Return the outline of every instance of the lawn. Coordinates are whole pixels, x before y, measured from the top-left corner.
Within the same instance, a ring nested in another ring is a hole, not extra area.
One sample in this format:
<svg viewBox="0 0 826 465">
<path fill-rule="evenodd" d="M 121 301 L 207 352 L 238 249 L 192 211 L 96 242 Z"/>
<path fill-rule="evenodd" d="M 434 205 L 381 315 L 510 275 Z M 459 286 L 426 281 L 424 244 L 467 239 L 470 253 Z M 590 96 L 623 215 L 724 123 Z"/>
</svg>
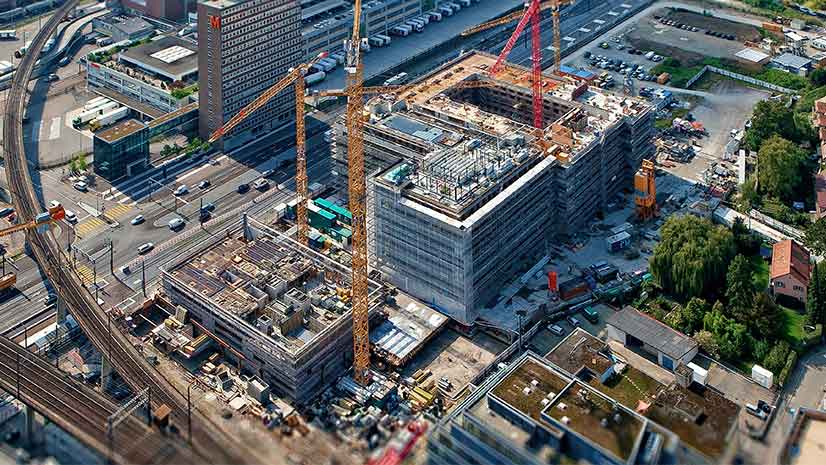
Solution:
<svg viewBox="0 0 826 465">
<path fill-rule="evenodd" d="M 802 348 L 811 343 L 819 338 L 822 331 L 821 325 L 817 325 L 814 331 L 808 331 L 805 329 L 806 317 L 797 311 L 781 306 L 785 316 L 784 325 L 784 337 L 793 347 Z"/>
<path fill-rule="evenodd" d="M 749 258 L 752 268 L 752 281 L 757 291 L 764 291 L 768 288 L 769 282 L 769 264 L 760 255 L 756 255 Z"/>
<path fill-rule="evenodd" d="M 597 378 L 593 378 L 590 383 L 595 388 L 613 398 L 629 408 L 634 409 L 637 407 L 637 402 L 641 400 L 651 402 L 661 388 L 665 388 L 662 384 L 639 370 L 629 366 L 623 375 L 615 375 L 604 384 L 600 383 Z"/>
</svg>

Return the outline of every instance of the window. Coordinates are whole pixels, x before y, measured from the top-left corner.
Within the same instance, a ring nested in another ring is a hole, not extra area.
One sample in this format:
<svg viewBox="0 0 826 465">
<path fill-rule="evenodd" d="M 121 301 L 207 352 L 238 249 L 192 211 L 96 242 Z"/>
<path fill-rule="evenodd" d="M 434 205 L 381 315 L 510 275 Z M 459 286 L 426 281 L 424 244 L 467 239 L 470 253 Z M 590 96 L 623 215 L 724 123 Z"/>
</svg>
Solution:
<svg viewBox="0 0 826 465">
<path fill-rule="evenodd" d="M 781 281 L 777 281 L 774 283 L 775 287 L 779 288 L 783 288 L 785 287 L 783 282 Z"/>
<path fill-rule="evenodd" d="M 803 287 L 802 286 L 794 285 L 793 288 L 794 291 L 803 291 Z"/>
</svg>

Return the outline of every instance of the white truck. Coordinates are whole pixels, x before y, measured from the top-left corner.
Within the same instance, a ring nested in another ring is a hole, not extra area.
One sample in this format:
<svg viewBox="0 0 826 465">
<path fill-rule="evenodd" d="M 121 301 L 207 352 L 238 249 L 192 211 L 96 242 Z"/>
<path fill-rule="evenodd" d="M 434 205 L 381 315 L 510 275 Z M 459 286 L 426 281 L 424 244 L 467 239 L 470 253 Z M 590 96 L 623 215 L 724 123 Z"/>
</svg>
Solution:
<svg viewBox="0 0 826 465">
<path fill-rule="evenodd" d="M 383 45 L 385 45 L 385 46 L 391 43 L 392 40 L 390 36 L 383 34 L 377 34 L 376 37 L 377 38 L 383 41 Z"/>
<path fill-rule="evenodd" d="M 110 125 L 128 116 L 129 112 L 129 107 L 121 107 L 102 114 L 93 120 L 91 123 L 99 127 L 102 127 Z"/>
<path fill-rule="evenodd" d="M 442 19 L 442 13 L 439 11 L 434 10 L 427 13 L 427 14 L 430 18 L 433 21 L 440 22 Z"/>
</svg>

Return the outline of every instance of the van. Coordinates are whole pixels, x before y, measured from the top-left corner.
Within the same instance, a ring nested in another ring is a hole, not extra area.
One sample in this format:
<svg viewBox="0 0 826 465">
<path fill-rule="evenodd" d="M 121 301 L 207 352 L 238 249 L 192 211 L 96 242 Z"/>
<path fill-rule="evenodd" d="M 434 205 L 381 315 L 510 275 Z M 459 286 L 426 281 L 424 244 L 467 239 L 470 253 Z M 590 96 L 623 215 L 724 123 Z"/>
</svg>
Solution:
<svg viewBox="0 0 826 465">
<path fill-rule="evenodd" d="M 655 54 L 653 51 L 649 51 L 643 56 L 647 59 L 651 61 Z"/>
<path fill-rule="evenodd" d="M 65 220 L 71 223 L 75 223 L 77 221 L 77 217 L 75 213 L 73 211 L 69 210 L 65 210 Z"/>
<path fill-rule="evenodd" d="M 555 324 L 551 324 L 546 328 L 553 334 L 557 336 L 562 336 L 564 333 L 564 329 L 560 326 Z"/>
</svg>

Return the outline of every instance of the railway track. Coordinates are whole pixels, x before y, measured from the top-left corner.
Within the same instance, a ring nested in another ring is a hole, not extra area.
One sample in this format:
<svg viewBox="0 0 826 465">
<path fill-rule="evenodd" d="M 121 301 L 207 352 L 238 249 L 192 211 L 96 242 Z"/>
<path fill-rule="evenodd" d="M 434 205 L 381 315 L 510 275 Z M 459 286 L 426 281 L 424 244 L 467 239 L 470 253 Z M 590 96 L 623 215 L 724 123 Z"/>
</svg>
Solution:
<svg viewBox="0 0 826 465">
<path fill-rule="evenodd" d="M 151 366 L 123 333 L 116 329 L 109 331 L 112 326 L 107 314 L 82 284 L 78 276 L 68 268 L 66 259 L 51 233 L 40 234 L 32 230 L 27 239 L 38 263 L 70 310 L 81 328 L 96 348 L 109 359 L 116 370 L 135 392 L 149 387 L 153 406 L 168 405 L 172 411 L 172 422 L 184 428 L 188 420 L 186 399 L 175 387 Z M 56 29 L 63 17 L 78 4 L 78 0 L 68 0 L 51 17 L 32 41 L 27 54 L 21 61 L 13 79 L 6 102 L 3 141 L 10 194 L 21 222 L 30 220 L 43 210 L 34 190 L 28 169 L 23 141 L 22 120 L 25 109 L 28 83 L 40 52 L 47 39 Z M 193 408 L 192 417 L 192 444 L 194 449 L 209 462 L 238 464 L 251 460 L 249 451 L 241 451 L 232 438 L 206 416 Z"/>
</svg>

